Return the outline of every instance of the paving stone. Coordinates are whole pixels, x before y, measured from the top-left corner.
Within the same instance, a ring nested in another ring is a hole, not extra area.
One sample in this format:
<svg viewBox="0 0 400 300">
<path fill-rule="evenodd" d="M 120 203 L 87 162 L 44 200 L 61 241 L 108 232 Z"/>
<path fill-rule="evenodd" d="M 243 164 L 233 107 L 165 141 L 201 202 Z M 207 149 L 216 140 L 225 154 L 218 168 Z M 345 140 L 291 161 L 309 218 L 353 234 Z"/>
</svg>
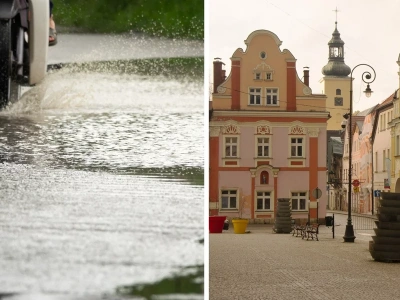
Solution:
<svg viewBox="0 0 400 300">
<path fill-rule="evenodd" d="M 355 232 L 356 238 L 354 243 L 343 243 L 343 237 L 346 223 L 347 215 L 343 214 L 335 214 L 335 236 L 333 240 L 332 229 L 324 225 L 320 225 L 319 241 L 307 240 L 287 234 L 278 234 L 274 233 L 270 224 L 249 224 L 248 229 L 250 233 L 242 235 L 234 234 L 232 228 L 220 234 L 209 234 L 209 243 L 210 247 L 209 256 L 209 300 L 216 300 L 235 299 L 246 300 L 260 299 L 265 300 L 272 299 L 276 300 L 295 299 L 361 299 L 365 300 L 390 299 L 398 299 L 400 291 L 399 285 L 400 279 L 400 263 L 387 263 L 374 261 L 368 250 L 368 243 L 375 234 L 371 231 Z"/>
</svg>

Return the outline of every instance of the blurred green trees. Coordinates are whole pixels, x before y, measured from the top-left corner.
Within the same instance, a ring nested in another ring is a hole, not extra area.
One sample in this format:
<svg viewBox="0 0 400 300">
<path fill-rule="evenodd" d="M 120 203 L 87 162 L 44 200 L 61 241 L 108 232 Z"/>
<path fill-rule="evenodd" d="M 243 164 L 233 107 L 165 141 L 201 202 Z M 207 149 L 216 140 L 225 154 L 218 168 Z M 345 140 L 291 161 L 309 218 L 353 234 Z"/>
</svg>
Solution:
<svg viewBox="0 0 400 300">
<path fill-rule="evenodd" d="M 204 35 L 204 0 L 53 0 L 54 4 L 53 14 L 57 25 L 69 27 L 73 27 L 92 32 L 108 33 L 137 32 L 143 33 L 154 36 L 161 36 L 175 38 L 203 39 Z"/>
</svg>

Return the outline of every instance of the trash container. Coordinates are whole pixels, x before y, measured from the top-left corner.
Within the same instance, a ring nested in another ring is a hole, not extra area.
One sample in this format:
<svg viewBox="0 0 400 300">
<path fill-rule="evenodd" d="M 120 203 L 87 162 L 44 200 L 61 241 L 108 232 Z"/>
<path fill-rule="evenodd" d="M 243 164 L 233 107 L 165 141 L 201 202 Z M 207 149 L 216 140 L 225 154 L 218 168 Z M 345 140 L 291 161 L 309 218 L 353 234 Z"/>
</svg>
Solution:
<svg viewBox="0 0 400 300">
<path fill-rule="evenodd" d="M 326 216 L 325 219 L 326 226 L 333 226 L 333 217 L 331 216 Z"/>
<path fill-rule="evenodd" d="M 228 230 L 229 228 L 229 222 L 230 221 L 226 220 L 224 222 L 223 230 Z"/>
</svg>

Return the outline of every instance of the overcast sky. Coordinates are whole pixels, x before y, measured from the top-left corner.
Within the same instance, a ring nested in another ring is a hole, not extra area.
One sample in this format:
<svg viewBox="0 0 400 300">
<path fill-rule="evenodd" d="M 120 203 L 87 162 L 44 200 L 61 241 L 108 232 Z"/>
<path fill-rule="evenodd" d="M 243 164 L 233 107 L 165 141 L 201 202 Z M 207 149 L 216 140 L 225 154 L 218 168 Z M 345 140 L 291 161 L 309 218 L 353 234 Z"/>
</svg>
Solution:
<svg viewBox="0 0 400 300">
<path fill-rule="evenodd" d="M 366 86 L 361 79 L 362 72 L 369 70 L 360 65 L 353 71 L 353 110 L 364 110 L 382 102 L 399 87 L 398 67 L 397 62 L 400 51 L 400 28 L 399 24 L 400 0 L 284 0 L 209 0 L 206 21 L 208 28 L 206 35 L 206 46 L 209 50 L 205 56 L 208 61 L 209 74 L 212 74 L 212 62 L 214 57 L 220 57 L 226 65 L 227 76 L 230 72 L 230 58 L 237 48 L 247 49 L 244 41 L 252 31 L 263 29 L 274 32 L 282 42 L 280 49 L 289 49 L 297 60 L 296 64 L 299 77 L 303 78 L 303 67 L 307 65 L 310 69 L 310 86 L 314 94 L 323 92 L 319 81 L 323 76 L 320 69 L 328 63 L 328 43 L 335 28 L 336 6 L 339 12 L 337 13 L 338 29 L 344 42 L 345 62 L 351 69 L 359 64 L 369 64 L 376 70 L 376 80 L 370 85 L 374 93 L 370 98 L 366 98 L 362 92 Z M 212 75 L 208 80 L 212 81 Z"/>
</svg>

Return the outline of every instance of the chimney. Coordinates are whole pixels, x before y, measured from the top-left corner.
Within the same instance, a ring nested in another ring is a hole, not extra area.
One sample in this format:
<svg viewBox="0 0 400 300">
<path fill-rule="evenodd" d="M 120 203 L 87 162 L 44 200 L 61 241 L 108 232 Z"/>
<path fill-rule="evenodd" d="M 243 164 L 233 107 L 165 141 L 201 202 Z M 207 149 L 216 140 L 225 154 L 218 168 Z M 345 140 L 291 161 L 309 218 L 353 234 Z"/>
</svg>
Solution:
<svg viewBox="0 0 400 300">
<path fill-rule="evenodd" d="M 303 68 L 304 76 L 304 84 L 309 87 L 309 67 L 305 67 Z"/>
<path fill-rule="evenodd" d="M 225 70 L 222 70 L 222 65 L 224 65 L 222 61 L 219 60 L 222 58 L 214 58 L 213 67 L 214 67 L 213 74 L 213 79 L 214 83 L 213 88 L 213 93 L 217 93 L 217 88 L 225 79 Z"/>
</svg>

